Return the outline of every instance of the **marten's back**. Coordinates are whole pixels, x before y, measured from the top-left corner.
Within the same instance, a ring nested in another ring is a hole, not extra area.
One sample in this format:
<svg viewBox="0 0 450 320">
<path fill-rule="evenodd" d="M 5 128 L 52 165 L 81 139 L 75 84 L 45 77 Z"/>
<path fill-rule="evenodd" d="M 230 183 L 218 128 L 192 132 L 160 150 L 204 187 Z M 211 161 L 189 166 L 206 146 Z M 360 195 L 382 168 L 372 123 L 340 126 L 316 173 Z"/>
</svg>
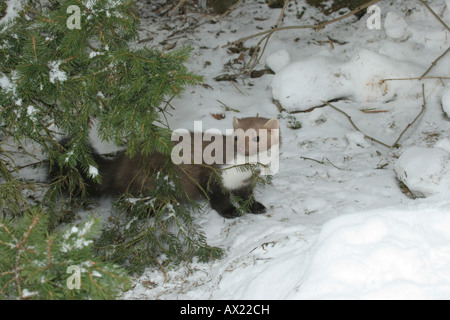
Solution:
<svg viewBox="0 0 450 320">
<path fill-rule="evenodd" d="M 139 154 L 130 159 L 124 152 L 119 152 L 114 158 L 108 159 L 102 157 L 95 159 L 99 167 L 100 174 L 103 178 L 101 185 L 91 182 L 88 190 L 89 194 L 94 196 L 113 195 L 128 193 L 133 195 L 146 194 L 155 186 L 154 175 L 167 165 L 167 161 L 172 161 L 168 157 L 158 153 L 154 153 L 146 156 Z M 200 164 L 182 164 L 173 166 L 177 172 L 184 191 L 190 198 L 195 199 L 202 197 L 206 188 L 211 173 L 211 169 Z M 180 194 L 180 200 L 186 196 Z"/>
<path fill-rule="evenodd" d="M 102 181 L 100 184 L 94 182 L 92 178 L 83 173 L 83 170 L 79 170 L 86 185 L 88 195 L 95 197 L 128 193 L 133 195 L 146 194 L 155 186 L 153 174 L 154 175 L 166 166 L 168 161 L 172 161 L 170 157 L 156 152 L 149 155 L 142 155 L 140 152 L 131 158 L 126 155 L 125 151 L 120 151 L 114 154 L 106 155 L 100 155 L 93 148 L 92 151 L 93 158 L 98 166 L 99 173 Z M 190 198 L 195 199 L 202 197 L 206 190 L 211 173 L 211 167 L 221 167 L 217 164 L 208 165 L 204 161 L 200 164 L 184 163 L 173 167 L 178 173 L 179 178 L 185 192 Z M 194 132 L 187 136 L 191 139 L 191 159 L 194 159 L 195 146 L 194 143 Z M 226 154 L 225 149 L 227 140 L 232 138 L 222 135 L 223 150 L 223 157 L 222 161 L 226 162 Z M 49 175 L 53 179 L 61 173 L 58 167 L 52 169 Z M 207 146 L 215 141 L 202 141 L 201 148 L 203 152 Z M 181 194 L 180 199 L 186 196 Z M 174 143 L 175 146 L 182 141 Z M 62 142 L 63 148 L 66 144 Z"/>
</svg>

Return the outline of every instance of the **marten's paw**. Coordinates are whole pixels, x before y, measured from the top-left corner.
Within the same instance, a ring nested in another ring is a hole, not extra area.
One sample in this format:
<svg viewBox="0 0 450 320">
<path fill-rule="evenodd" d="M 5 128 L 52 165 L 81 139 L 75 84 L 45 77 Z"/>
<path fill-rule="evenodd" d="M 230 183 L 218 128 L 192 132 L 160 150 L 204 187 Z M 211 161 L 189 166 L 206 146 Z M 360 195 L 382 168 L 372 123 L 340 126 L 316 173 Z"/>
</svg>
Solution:
<svg viewBox="0 0 450 320">
<path fill-rule="evenodd" d="M 259 202 L 255 200 L 250 209 L 250 212 L 254 214 L 261 214 L 266 212 L 267 210 L 265 206 Z"/>
<path fill-rule="evenodd" d="M 233 207 L 234 208 L 230 208 L 222 212 L 219 212 L 221 216 L 228 219 L 232 219 L 240 216 L 240 215 L 237 209 Z"/>
</svg>

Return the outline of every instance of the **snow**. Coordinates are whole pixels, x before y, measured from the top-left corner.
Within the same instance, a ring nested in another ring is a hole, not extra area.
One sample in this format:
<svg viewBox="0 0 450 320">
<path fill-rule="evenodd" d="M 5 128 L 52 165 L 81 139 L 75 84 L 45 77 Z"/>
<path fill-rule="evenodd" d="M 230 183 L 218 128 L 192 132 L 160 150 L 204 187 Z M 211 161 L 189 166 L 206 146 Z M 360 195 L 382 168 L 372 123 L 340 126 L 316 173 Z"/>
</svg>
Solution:
<svg viewBox="0 0 450 320">
<path fill-rule="evenodd" d="M 396 13 L 391 11 L 387 13 L 384 26 L 387 36 L 395 40 L 404 40 L 409 34 L 409 27 L 403 17 Z"/>
<path fill-rule="evenodd" d="M 14 88 L 15 88 L 13 84 L 10 80 L 5 74 L 1 73 L 0 74 L 0 86 L 3 91 L 7 93 L 12 92 L 14 92 Z"/>
<path fill-rule="evenodd" d="M 255 79 L 244 78 L 235 83 L 213 81 L 216 76 L 230 72 L 223 65 L 238 59 L 240 53 L 230 54 L 221 46 L 231 41 L 271 28 L 278 19 L 281 9 L 269 9 L 265 1 L 243 1 L 231 14 L 214 23 L 204 16 L 188 13 L 186 19 L 155 17 L 147 11 L 149 18 L 142 21 L 140 39 L 151 38 L 151 44 L 178 42 L 175 47 L 190 44 L 194 49 L 187 68 L 204 76 L 209 88 L 200 86 L 187 89 L 182 97 L 171 100 L 170 129 L 194 129 L 194 121 L 202 120 L 202 129 L 217 128 L 223 132 L 231 127 L 233 117 L 260 116 L 279 119 L 282 139 L 279 167 L 270 184 L 257 189 L 255 197 L 269 209 L 262 215 L 247 215 L 231 220 L 224 219 L 208 206 L 193 215 L 211 245 L 223 248 L 225 253 L 223 259 L 168 268 L 164 272 L 158 267 L 150 267 L 135 279 L 134 286 L 122 296 L 126 299 L 450 299 L 450 125 L 443 112 L 450 116 L 450 93 L 448 80 L 400 81 L 380 81 L 389 78 L 420 77 L 450 45 L 449 33 L 422 4 L 403 1 L 379 2 L 383 29 L 367 29 L 367 15 L 359 19 L 349 18 L 317 31 L 309 29 L 286 30 L 272 35 L 257 70 L 268 67 L 275 72 Z M 298 0 L 286 12 L 282 25 L 312 24 L 338 16 L 325 17 L 303 1 Z M 426 108 L 422 116 L 403 135 L 398 149 L 390 149 L 367 139 L 363 133 L 355 130 L 346 117 L 328 106 L 320 107 L 324 101 L 341 98 L 332 104 L 347 113 L 364 133 L 391 145 L 422 109 L 422 82 L 425 86 Z M 450 55 L 445 55 L 428 75 L 445 77 L 450 71 Z M 444 21 L 450 21 L 450 1 L 429 3 Z M 97 150 L 108 151 L 114 147 L 99 143 L 95 133 L 90 136 Z M 200 24 L 181 36 L 173 30 L 183 28 L 195 21 Z M 399 179 L 419 198 L 413 199 L 401 191 Z M 296 131 L 288 128 L 290 115 L 303 125 Z M 0 83 L 5 90 L 14 90 L 6 76 L 0 74 Z M 93 210 L 102 215 L 111 208 L 105 203 Z M 225 120 L 216 120 L 209 113 L 225 113 Z M 259 38 L 243 43 L 248 48 L 257 44 Z M 280 114 L 272 99 L 278 100 L 284 109 Z M 296 15 L 307 7 L 301 21 Z M 220 101 L 233 108 L 226 111 Z M 54 80 L 65 81 L 55 73 Z M 150 7 L 142 4 L 141 11 Z M 78 234 L 70 231 L 67 237 Z"/>
<path fill-rule="evenodd" d="M 289 53 L 285 50 L 278 50 L 267 57 L 266 62 L 266 66 L 274 72 L 276 73 L 278 72 L 284 67 L 288 65 L 290 61 L 290 57 Z"/>
<path fill-rule="evenodd" d="M 352 94 L 352 90 L 350 82 L 342 69 L 342 63 L 333 58 L 319 56 L 315 56 L 291 64 L 276 74 L 271 85 L 272 89 L 273 98 L 279 101 L 284 108 L 289 111 L 304 110 L 322 104 L 321 100 L 329 100 L 347 96 Z"/>
<path fill-rule="evenodd" d="M 442 97 L 442 102 L 443 110 L 447 116 L 448 117 L 450 117 L 450 89 L 447 88 L 444 92 L 444 93 Z"/>
<path fill-rule="evenodd" d="M 66 72 L 60 70 L 59 67 L 63 61 L 59 60 L 55 61 L 51 61 L 48 65 L 50 69 L 49 74 L 50 79 L 48 80 L 52 83 L 55 83 L 56 80 L 60 82 L 65 82 L 63 81 L 67 80 L 67 76 Z"/>
<path fill-rule="evenodd" d="M 350 146 L 357 146 L 363 148 L 367 148 L 371 146 L 371 145 L 365 138 L 364 134 L 360 133 L 362 132 L 353 131 L 346 134 L 345 136 Z"/>
<path fill-rule="evenodd" d="M 449 138 L 445 138 L 440 140 L 435 143 L 435 147 L 444 149 L 445 150 L 450 153 L 450 140 Z"/>
<path fill-rule="evenodd" d="M 302 111 L 322 104 L 323 100 L 329 100 L 347 97 L 353 97 L 357 102 L 390 101 L 404 92 L 404 84 L 389 82 L 380 83 L 382 79 L 413 77 L 420 70 L 413 64 L 396 60 L 384 55 L 363 48 L 349 62 L 344 62 L 334 57 L 320 56 L 314 56 L 294 63 L 284 68 L 275 76 L 271 85 L 274 99 L 278 100 L 287 111 Z M 406 93 L 413 95 L 417 94 L 417 89 Z"/>
<path fill-rule="evenodd" d="M 92 177 L 97 177 L 99 174 L 98 169 L 95 167 L 91 165 L 89 167 L 89 175 Z"/>
<path fill-rule="evenodd" d="M 25 1 L 17 0 L 6 0 L 5 3 L 7 7 L 6 8 L 6 14 L 0 20 L 0 27 L 4 24 L 14 19 L 18 16 L 18 12 L 22 9 L 25 3 Z M 0 32 L 3 30 L 1 28 Z"/>
<path fill-rule="evenodd" d="M 64 242 L 62 244 L 62 251 L 67 252 L 76 249 L 81 249 L 90 245 L 93 243 L 93 240 L 87 240 L 86 235 L 91 231 L 95 221 L 91 218 L 80 226 L 73 226 L 65 231 L 63 235 Z"/>
<path fill-rule="evenodd" d="M 437 299 L 450 296 L 450 268 L 444 267 L 450 265 L 450 218 L 448 214 L 450 207 L 448 205 L 431 209 L 411 209 L 385 208 L 372 211 L 343 215 L 324 224 L 318 239 L 314 246 L 304 278 L 300 280 L 298 292 L 291 292 L 287 298 L 302 299 Z"/>
</svg>

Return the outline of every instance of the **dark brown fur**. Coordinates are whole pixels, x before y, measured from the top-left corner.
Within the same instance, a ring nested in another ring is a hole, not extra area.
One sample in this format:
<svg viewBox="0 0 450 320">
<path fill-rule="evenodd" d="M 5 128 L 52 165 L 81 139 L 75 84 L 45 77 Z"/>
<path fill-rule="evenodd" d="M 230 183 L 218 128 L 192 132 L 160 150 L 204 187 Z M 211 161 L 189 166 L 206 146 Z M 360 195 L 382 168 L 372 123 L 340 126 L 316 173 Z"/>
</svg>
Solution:
<svg viewBox="0 0 450 320">
<path fill-rule="evenodd" d="M 127 193 L 134 195 L 145 194 L 154 187 L 153 175 L 162 169 L 171 158 L 158 153 L 145 156 L 139 153 L 131 159 L 122 151 L 112 156 L 103 156 L 93 152 L 94 159 L 98 166 L 102 180 L 102 184 L 97 184 L 87 177 L 83 177 L 86 183 L 89 196 L 119 195 Z M 180 196 L 180 200 L 185 200 L 187 196 L 193 199 L 200 199 L 205 195 L 213 168 L 221 168 L 220 164 L 207 165 L 203 164 L 182 164 L 173 166 L 179 175 L 185 194 Z M 233 218 L 240 215 L 233 204 L 228 193 L 223 189 L 221 185 L 216 183 L 210 186 L 208 195 L 212 208 L 225 218 Z M 253 190 L 250 182 L 235 190 L 230 190 L 233 194 L 244 200 L 253 197 Z M 229 140 L 235 137 L 222 135 L 224 150 L 223 164 L 228 161 L 224 156 L 231 153 L 226 150 L 227 146 L 235 146 Z M 263 213 L 267 209 L 260 203 L 255 200 L 250 208 L 251 213 Z M 244 130 L 248 127 L 252 127 L 252 122 L 244 117 L 242 124 Z M 209 145 L 213 141 L 202 141 L 202 151 Z M 270 119 L 260 118 L 252 118 L 257 120 L 258 124 L 266 122 Z M 191 142 L 194 142 L 193 133 L 191 133 Z M 192 157 L 193 159 L 194 149 L 192 145 Z"/>
</svg>

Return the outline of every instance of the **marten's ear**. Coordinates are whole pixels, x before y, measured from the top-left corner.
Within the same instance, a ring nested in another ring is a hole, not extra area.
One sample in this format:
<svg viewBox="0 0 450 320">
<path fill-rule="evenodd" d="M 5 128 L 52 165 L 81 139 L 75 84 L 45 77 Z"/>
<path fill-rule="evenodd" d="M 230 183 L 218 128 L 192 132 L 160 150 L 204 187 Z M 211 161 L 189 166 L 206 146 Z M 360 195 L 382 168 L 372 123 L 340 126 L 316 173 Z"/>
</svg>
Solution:
<svg viewBox="0 0 450 320">
<path fill-rule="evenodd" d="M 235 115 L 233 118 L 233 128 L 235 129 L 239 128 L 239 121 L 237 117 Z"/>
<path fill-rule="evenodd" d="M 265 123 L 264 128 L 271 130 L 274 129 L 279 129 L 279 121 L 277 119 L 273 118 L 274 119 L 271 119 Z"/>
</svg>

